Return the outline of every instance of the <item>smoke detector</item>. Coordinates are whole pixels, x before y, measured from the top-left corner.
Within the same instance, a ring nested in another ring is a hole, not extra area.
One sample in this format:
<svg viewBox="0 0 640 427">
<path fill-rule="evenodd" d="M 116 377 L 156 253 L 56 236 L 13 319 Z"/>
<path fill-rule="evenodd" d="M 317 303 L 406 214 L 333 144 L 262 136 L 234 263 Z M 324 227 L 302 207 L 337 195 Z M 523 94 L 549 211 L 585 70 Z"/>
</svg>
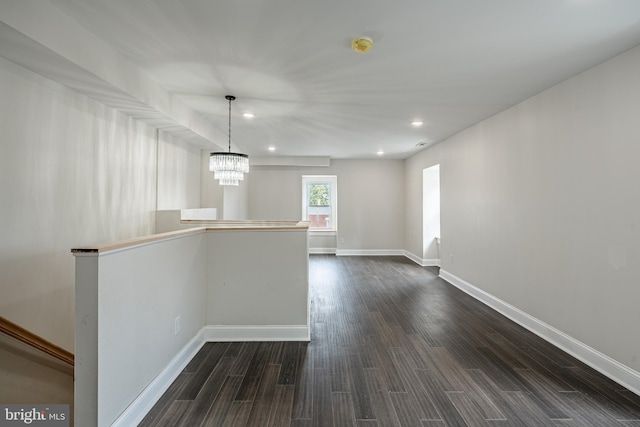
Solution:
<svg viewBox="0 0 640 427">
<path fill-rule="evenodd" d="M 372 39 L 368 37 L 358 37 L 360 38 L 355 38 L 352 42 L 352 48 L 354 51 L 363 53 L 366 52 L 372 47 L 373 43 Z"/>
</svg>

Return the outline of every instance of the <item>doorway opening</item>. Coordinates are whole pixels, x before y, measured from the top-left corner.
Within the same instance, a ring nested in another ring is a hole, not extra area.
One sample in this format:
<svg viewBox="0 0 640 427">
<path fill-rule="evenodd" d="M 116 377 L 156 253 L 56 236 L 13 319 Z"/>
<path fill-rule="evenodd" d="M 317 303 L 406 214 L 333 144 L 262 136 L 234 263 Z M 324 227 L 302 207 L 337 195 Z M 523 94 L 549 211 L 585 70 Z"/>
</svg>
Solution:
<svg viewBox="0 0 640 427">
<path fill-rule="evenodd" d="M 424 266 L 440 266 L 440 253 L 439 249 L 440 239 L 440 164 L 424 169 L 423 170 L 423 252 L 422 257 Z"/>
</svg>

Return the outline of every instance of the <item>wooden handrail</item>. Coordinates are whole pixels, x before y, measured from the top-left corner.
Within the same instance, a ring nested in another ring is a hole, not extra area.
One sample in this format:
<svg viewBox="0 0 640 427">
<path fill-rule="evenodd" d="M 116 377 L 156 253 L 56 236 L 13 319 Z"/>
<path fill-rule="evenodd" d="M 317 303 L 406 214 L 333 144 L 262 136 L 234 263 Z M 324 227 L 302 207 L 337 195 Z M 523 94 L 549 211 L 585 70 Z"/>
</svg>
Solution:
<svg viewBox="0 0 640 427">
<path fill-rule="evenodd" d="M 12 337 L 32 347 L 50 355 L 74 367 L 74 354 L 48 341 L 12 322 L 5 318 L 0 316 L 0 332 Z"/>
<path fill-rule="evenodd" d="M 185 237 L 191 235 L 210 231 L 233 230 L 262 230 L 266 231 L 277 230 L 308 230 L 310 223 L 306 221 L 288 220 L 281 221 L 241 220 L 183 220 L 182 223 L 187 224 L 194 224 L 194 228 L 191 228 L 144 236 L 136 237 L 130 239 L 71 249 L 72 254 L 102 254 L 111 251 L 130 248 L 139 245 L 147 244 L 175 238 Z M 201 225 L 196 228 L 195 225 Z"/>
</svg>

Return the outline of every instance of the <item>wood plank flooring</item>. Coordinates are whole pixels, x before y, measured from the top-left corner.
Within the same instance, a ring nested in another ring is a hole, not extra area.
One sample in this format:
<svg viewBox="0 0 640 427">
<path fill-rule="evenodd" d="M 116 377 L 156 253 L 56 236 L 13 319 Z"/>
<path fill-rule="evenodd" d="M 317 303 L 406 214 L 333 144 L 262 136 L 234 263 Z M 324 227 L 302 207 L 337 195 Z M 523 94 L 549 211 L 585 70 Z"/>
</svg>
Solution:
<svg viewBox="0 0 640 427">
<path fill-rule="evenodd" d="M 640 397 L 632 393 L 438 278 L 434 269 L 420 267 L 403 257 L 340 257 L 313 254 L 310 259 L 310 285 L 312 329 L 312 342 L 207 343 L 143 420 L 140 426 L 288 426 L 292 427 L 331 426 L 383 427 L 504 426 L 640 426 Z"/>
</svg>

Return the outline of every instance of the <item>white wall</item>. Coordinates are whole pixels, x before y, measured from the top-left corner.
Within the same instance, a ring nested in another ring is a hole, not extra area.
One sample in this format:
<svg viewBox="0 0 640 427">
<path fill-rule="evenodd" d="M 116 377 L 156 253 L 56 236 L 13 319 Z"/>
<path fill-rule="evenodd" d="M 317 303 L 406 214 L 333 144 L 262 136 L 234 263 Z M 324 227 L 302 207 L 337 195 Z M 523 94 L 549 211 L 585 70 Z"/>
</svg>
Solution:
<svg viewBox="0 0 640 427">
<path fill-rule="evenodd" d="M 573 78 L 472 127 L 406 160 L 407 203 L 405 236 L 408 250 L 414 253 L 421 250 L 421 185 L 423 168 L 441 164 L 442 260 L 443 269 L 631 368 L 640 372 L 640 341 L 635 339 L 640 318 L 640 200 L 639 194 L 640 122 L 640 51 L 638 47 Z"/>
<path fill-rule="evenodd" d="M 223 186 L 222 220 L 244 220 L 248 219 L 248 183 L 250 179 L 247 175 L 244 180 L 237 186 Z M 214 180 L 218 186 L 219 185 L 218 181 Z M 209 174 L 210 178 L 213 179 L 210 172 Z"/>
<path fill-rule="evenodd" d="M 307 229 L 301 230 L 211 230 L 207 231 L 208 269 L 206 323 L 210 325 L 253 326 L 302 326 L 308 331 L 308 273 Z"/>
<path fill-rule="evenodd" d="M 199 152 L 162 133 L 160 143 L 156 142 L 156 130 L 67 88 L 35 74 L 0 57 L 0 127 L 2 134 L 0 151 L 0 315 L 71 351 L 74 347 L 74 267 L 70 249 L 92 243 L 116 240 L 153 233 L 156 203 L 177 208 L 199 206 Z M 161 160 L 160 169 L 156 170 L 158 154 Z"/>
<path fill-rule="evenodd" d="M 4 137 L 0 148 L 0 283 L 2 290 L 0 313 L 14 322 L 73 352 L 73 300 L 74 268 L 70 249 L 97 241 L 114 240 L 153 232 L 153 213 L 156 203 L 156 153 L 155 130 L 89 99 L 0 58 L 0 128 Z"/>
<path fill-rule="evenodd" d="M 192 144 L 188 144 L 160 130 L 158 142 L 158 210 L 167 210 L 200 207 L 200 149 Z"/>
<path fill-rule="evenodd" d="M 259 166 L 253 167 L 250 173 L 248 191 L 249 219 L 301 220 L 302 188 L 302 175 L 336 175 L 338 183 L 338 240 L 315 237 L 310 238 L 310 248 L 327 247 L 317 245 L 337 245 L 337 249 L 354 250 L 404 249 L 404 162 L 400 160 L 332 160 L 330 167 L 307 167 Z"/>
<path fill-rule="evenodd" d="M 206 232 L 198 233 L 99 254 L 81 254 L 76 257 L 77 281 L 79 288 L 77 293 L 78 315 L 76 322 L 78 337 L 76 352 L 76 425 L 111 425 L 120 415 L 193 338 L 205 324 L 205 285 L 207 278 L 207 255 Z M 180 316 L 180 331 L 175 335 L 175 319 Z"/>
<path fill-rule="evenodd" d="M 99 325 L 100 342 L 110 350 L 100 353 L 98 375 L 99 397 L 105 396 L 99 416 L 112 420 L 161 372 L 178 352 L 189 342 L 204 325 L 205 315 L 204 285 L 206 278 L 206 251 L 205 233 L 164 242 L 160 245 L 151 245 L 107 255 L 101 261 L 99 272 L 99 314 L 102 320 Z M 174 335 L 174 319 L 180 315 L 180 334 Z"/>
</svg>

